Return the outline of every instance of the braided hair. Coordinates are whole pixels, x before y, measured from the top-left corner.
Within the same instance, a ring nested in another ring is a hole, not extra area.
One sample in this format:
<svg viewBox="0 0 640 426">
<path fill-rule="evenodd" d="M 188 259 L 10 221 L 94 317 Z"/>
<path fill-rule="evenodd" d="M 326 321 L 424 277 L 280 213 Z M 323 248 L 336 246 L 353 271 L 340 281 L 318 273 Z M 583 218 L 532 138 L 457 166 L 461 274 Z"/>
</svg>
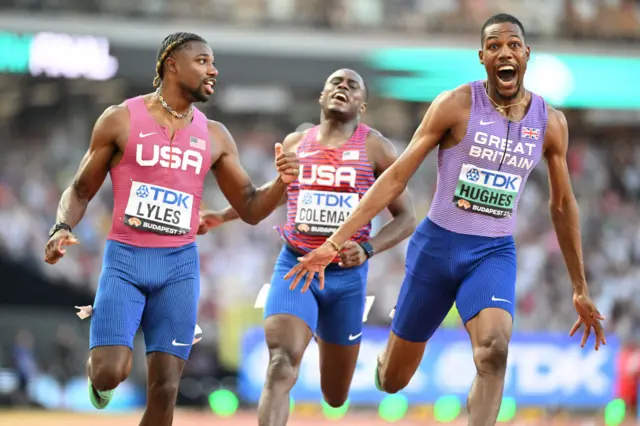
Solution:
<svg viewBox="0 0 640 426">
<path fill-rule="evenodd" d="M 169 35 L 164 39 L 158 52 L 156 66 L 156 75 L 153 81 L 153 86 L 158 87 L 162 81 L 164 72 L 163 68 L 164 62 L 172 53 L 185 47 L 188 42 L 194 41 L 206 43 L 206 40 L 199 36 L 193 33 L 177 32 Z"/>
</svg>

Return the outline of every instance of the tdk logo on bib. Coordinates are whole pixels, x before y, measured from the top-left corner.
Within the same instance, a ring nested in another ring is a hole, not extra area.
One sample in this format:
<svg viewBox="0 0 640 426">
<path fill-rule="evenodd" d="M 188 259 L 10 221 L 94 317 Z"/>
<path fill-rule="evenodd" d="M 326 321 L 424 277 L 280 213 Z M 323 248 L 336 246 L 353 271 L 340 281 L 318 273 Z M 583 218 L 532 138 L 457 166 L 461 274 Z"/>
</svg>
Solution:
<svg viewBox="0 0 640 426">
<path fill-rule="evenodd" d="M 155 202 L 159 202 L 167 205 L 178 206 L 185 209 L 189 209 L 190 207 L 191 196 L 190 195 L 153 186 L 141 185 L 136 192 L 136 195 L 141 198 L 145 198 L 149 197 L 151 191 L 151 199 Z"/>
<path fill-rule="evenodd" d="M 301 190 L 298 195 L 298 199 L 295 222 L 297 230 L 308 235 L 329 235 L 335 231 L 351 214 L 356 207 L 359 201 L 359 194 L 355 193 L 324 191 Z"/>
<path fill-rule="evenodd" d="M 520 185 L 521 177 L 514 175 L 499 173 L 495 173 L 488 170 L 480 170 L 476 168 L 471 168 L 466 174 L 468 181 L 482 184 L 482 185 L 500 189 L 504 189 L 518 191 Z"/>
<path fill-rule="evenodd" d="M 164 187 L 133 181 L 127 205 L 125 211 L 125 224 L 135 228 L 165 235 L 180 235 L 190 232 L 193 202 L 193 195 Z"/>
<path fill-rule="evenodd" d="M 308 205 L 315 205 L 327 207 L 344 208 L 352 209 L 358 201 L 358 195 L 353 193 L 341 193 L 319 192 L 304 192 L 302 199 L 303 204 Z"/>
<path fill-rule="evenodd" d="M 460 209 L 499 218 L 511 217 L 523 179 L 521 176 L 493 170 L 484 169 L 472 164 L 463 164 L 460 173 L 453 199 L 454 204 Z"/>
</svg>

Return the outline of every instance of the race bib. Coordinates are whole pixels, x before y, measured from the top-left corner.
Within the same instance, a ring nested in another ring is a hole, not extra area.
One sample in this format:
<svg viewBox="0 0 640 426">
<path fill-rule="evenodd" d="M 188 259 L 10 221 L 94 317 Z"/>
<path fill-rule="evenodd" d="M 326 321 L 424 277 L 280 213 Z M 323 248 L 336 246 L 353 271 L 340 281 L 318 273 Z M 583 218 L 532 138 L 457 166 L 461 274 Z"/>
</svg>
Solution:
<svg viewBox="0 0 640 426">
<path fill-rule="evenodd" d="M 520 176 L 494 170 L 489 170 L 477 167 L 471 164 L 463 164 L 459 177 L 453 200 L 456 206 L 461 209 L 498 218 L 504 218 L 511 217 L 523 178 Z"/>
<path fill-rule="evenodd" d="M 359 193 L 347 193 L 327 191 L 301 190 L 298 196 L 298 201 L 295 222 L 296 230 L 307 235 L 318 236 L 331 236 L 338 228 L 352 213 L 355 209 L 359 201 Z"/>
<path fill-rule="evenodd" d="M 193 195 L 159 186 L 133 181 L 131 188 L 128 202 L 125 211 L 124 223 L 130 227 L 163 235 L 180 235 L 189 233 L 191 229 L 191 220 L 193 204 Z"/>
</svg>

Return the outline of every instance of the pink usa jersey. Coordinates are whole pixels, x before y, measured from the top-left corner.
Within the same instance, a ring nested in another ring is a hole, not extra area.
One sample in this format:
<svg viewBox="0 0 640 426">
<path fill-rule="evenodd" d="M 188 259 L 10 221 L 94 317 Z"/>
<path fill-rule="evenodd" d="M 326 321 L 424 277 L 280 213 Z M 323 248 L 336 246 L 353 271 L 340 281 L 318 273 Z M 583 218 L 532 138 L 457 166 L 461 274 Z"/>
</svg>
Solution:
<svg viewBox="0 0 640 426">
<path fill-rule="evenodd" d="M 300 163 L 300 174 L 298 179 L 288 187 L 287 221 L 284 227 L 279 230 L 283 238 L 301 251 L 308 252 L 322 245 L 354 211 L 360 200 L 375 181 L 375 176 L 366 152 L 366 140 L 370 127 L 360 123 L 352 136 L 341 148 L 330 148 L 319 144 L 317 140 L 318 126 L 307 131 L 300 144 L 297 152 Z M 371 230 L 371 224 L 366 224 L 351 239 L 357 242 L 367 241 Z"/>
</svg>

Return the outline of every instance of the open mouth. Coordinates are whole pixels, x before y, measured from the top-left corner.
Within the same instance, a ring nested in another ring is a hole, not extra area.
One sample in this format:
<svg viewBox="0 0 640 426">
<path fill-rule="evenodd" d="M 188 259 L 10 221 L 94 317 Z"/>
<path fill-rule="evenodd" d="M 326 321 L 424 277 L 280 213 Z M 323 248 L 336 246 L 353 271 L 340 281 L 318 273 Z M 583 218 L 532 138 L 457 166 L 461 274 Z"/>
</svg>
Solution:
<svg viewBox="0 0 640 426">
<path fill-rule="evenodd" d="M 207 93 L 212 94 L 214 93 L 214 87 L 216 84 L 216 80 L 214 79 L 209 79 L 204 82 L 204 86 Z"/>
<path fill-rule="evenodd" d="M 513 65 L 500 65 L 497 70 L 497 77 L 501 82 L 508 83 L 514 80 L 517 74 L 516 69 Z"/>
<path fill-rule="evenodd" d="M 332 99 L 337 100 L 341 102 L 347 103 L 348 102 L 348 98 L 345 94 L 341 92 L 336 92 L 332 97 Z"/>
</svg>

